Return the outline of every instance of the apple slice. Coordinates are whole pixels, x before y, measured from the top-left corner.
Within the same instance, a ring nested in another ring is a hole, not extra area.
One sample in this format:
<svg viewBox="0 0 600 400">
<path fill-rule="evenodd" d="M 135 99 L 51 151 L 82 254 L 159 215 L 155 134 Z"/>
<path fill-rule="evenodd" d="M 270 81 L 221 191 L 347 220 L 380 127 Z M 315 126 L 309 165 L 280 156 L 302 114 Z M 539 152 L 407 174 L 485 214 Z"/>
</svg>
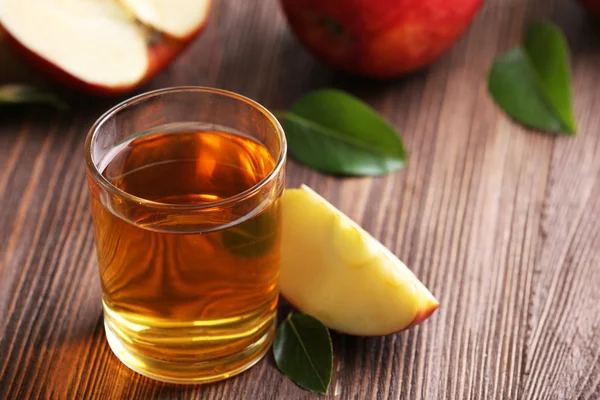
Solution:
<svg viewBox="0 0 600 400">
<path fill-rule="evenodd" d="M 405 265 L 386 248 L 354 222 L 305 185 L 298 189 L 287 189 L 282 198 L 283 222 L 283 239 L 280 287 L 282 295 L 296 308 L 317 318 L 330 328 L 343 333 L 364 336 L 377 336 L 390 334 L 406 329 L 423 321 L 437 309 L 439 303 L 427 289 Z"/>
<path fill-rule="evenodd" d="M 118 0 L 0 0 L 0 20 L 10 44 L 43 71 L 69 85 L 86 92 L 98 94 L 116 94 L 128 91 L 142 84 L 168 65 L 190 42 L 206 23 L 211 0 L 183 0 L 162 2 L 171 6 L 168 10 L 156 7 L 156 1 L 148 0 L 130 1 L 125 4 Z M 155 29 L 163 34 L 149 35 L 149 31 Z M 151 20 L 151 29 L 143 23 L 147 20 Z"/>
<path fill-rule="evenodd" d="M 188 37 L 197 31 L 199 26 L 198 21 L 204 21 L 207 19 L 210 7 L 209 1 L 189 0 L 166 1 L 164 0 L 120 0 L 124 6 L 132 12 L 137 18 L 141 22 L 175 38 L 184 39 Z"/>
</svg>

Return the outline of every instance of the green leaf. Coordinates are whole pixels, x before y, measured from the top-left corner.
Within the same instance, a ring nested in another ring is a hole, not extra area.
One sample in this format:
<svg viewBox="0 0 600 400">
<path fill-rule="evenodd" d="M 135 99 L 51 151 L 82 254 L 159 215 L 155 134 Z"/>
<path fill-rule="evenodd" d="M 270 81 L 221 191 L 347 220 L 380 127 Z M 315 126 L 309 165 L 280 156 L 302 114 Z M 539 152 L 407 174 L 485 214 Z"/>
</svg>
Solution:
<svg viewBox="0 0 600 400">
<path fill-rule="evenodd" d="M 290 152 L 297 160 L 311 167 L 327 173 L 343 175 L 378 175 L 397 170 L 407 163 L 407 155 L 401 139 L 395 129 L 364 103 L 348 94 L 338 90 L 327 89 L 313 92 L 306 95 L 294 104 L 290 110 L 282 115 L 284 119 L 283 123 Z"/>
<path fill-rule="evenodd" d="M 69 107 L 52 93 L 43 92 L 33 87 L 26 85 L 10 84 L 12 85 L 6 85 L 0 86 L 0 105 L 5 104 L 13 104 L 36 103 L 50 105 L 58 109 L 66 109 Z"/>
<path fill-rule="evenodd" d="M 549 22 L 537 22 L 528 27 L 523 45 L 514 48 L 498 58 L 494 63 L 488 76 L 488 89 L 497 104 L 516 121 L 527 127 L 555 133 L 573 135 L 577 132 L 573 114 L 568 47 L 565 39 L 559 28 Z"/>
<path fill-rule="evenodd" d="M 275 361 L 278 367 L 286 376 L 305 389 L 316 392 L 327 393 L 331 378 L 333 361 L 332 344 L 328 329 L 318 320 L 307 314 L 290 313 L 286 319 L 279 327 L 273 344 L 273 350 Z"/>
<path fill-rule="evenodd" d="M 244 258 L 254 258 L 265 254 L 276 242 L 278 235 L 277 222 L 278 212 L 278 202 L 276 201 L 269 210 L 265 211 L 259 215 L 233 227 L 224 230 L 222 234 L 222 241 L 223 247 L 232 254 Z"/>
</svg>

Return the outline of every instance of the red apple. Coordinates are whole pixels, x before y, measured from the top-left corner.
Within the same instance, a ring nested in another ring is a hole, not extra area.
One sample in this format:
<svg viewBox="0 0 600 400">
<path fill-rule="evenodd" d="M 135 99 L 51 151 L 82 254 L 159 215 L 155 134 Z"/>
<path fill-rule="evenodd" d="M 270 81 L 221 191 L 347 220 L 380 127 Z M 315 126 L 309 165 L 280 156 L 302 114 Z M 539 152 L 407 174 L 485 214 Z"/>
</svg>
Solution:
<svg viewBox="0 0 600 400">
<path fill-rule="evenodd" d="M 600 16 L 600 0 L 579 0 L 589 11 L 598 16 Z"/>
<path fill-rule="evenodd" d="M 459 37 L 463 33 L 482 4 L 482 0 L 280 0 L 292 29 L 300 40 L 316 57 L 335 68 L 356 74 L 376 78 L 390 78 L 420 69 L 440 57 Z"/>
<path fill-rule="evenodd" d="M 108 95 L 124 93 L 138 87 L 170 64 L 173 60 L 195 37 L 205 25 L 208 18 L 211 0 L 179 0 L 175 2 L 154 0 L 0 0 L 0 22 L 5 31 L 5 41 L 45 73 L 72 87 L 88 93 Z"/>
</svg>

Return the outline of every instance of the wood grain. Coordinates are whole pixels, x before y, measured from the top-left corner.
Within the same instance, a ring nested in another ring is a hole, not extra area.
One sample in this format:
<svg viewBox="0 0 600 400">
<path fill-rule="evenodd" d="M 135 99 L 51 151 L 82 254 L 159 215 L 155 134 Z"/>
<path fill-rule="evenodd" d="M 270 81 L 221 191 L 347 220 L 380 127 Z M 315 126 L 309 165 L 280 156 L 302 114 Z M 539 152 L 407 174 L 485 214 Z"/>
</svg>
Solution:
<svg viewBox="0 0 600 400">
<path fill-rule="evenodd" d="M 441 307 L 428 322 L 407 332 L 380 338 L 334 337 L 335 373 L 328 399 L 600 399 L 600 133 L 600 29 L 572 0 L 489 0 L 465 37 L 446 56 L 426 70 L 391 82 L 374 82 L 336 74 L 313 60 L 292 38 L 275 1 L 249 2 L 231 0 L 219 2 L 207 30 L 187 53 L 143 90 L 176 85 L 206 85 L 232 90 L 251 97 L 273 109 L 284 109 L 310 88 L 337 87 L 352 92 L 376 108 L 401 130 L 412 159 L 405 170 L 379 178 L 332 179 L 291 161 L 288 168 L 288 186 L 307 183 L 356 220 L 404 260 L 441 301 Z M 92 99 L 65 93 L 74 107 L 66 114 L 38 108 L 0 110 L 0 399 L 320 399 L 294 385 L 277 371 L 270 356 L 239 377 L 202 387 L 166 385 L 128 371 L 111 353 L 103 334 L 100 295 L 83 161 L 83 141 L 90 123 L 119 99 Z M 571 47 L 576 114 L 580 133 L 576 138 L 556 137 L 523 130 L 499 112 L 486 93 L 485 76 L 493 58 L 516 43 L 530 20 L 549 17 L 564 29 Z M 0 81 L 42 80 L 2 51 L 0 55 Z"/>
</svg>

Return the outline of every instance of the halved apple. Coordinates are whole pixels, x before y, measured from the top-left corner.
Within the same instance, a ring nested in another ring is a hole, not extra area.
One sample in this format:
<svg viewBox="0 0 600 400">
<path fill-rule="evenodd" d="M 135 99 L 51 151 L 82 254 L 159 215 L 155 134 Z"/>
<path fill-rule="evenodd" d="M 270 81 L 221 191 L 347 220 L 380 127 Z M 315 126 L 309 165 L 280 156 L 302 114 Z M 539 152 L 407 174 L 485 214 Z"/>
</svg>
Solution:
<svg viewBox="0 0 600 400">
<path fill-rule="evenodd" d="M 126 92 L 142 84 L 162 70 L 182 51 L 203 28 L 208 18 L 211 0 L 180 0 L 174 1 L 132 0 L 0 0 L 0 22 L 5 30 L 7 42 L 46 73 L 68 85 L 88 93 L 101 94 L 116 94 Z"/>
<path fill-rule="evenodd" d="M 296 308 L 317 318 L 328 327 L 342 333 L 364 336 L 377 336 L 391 334 L 408 328 L 421 322 L 431 315 L 439 306 L 438 301 L 405 265 L 385 247 L 354 222 L 305 185 L 298 189 L 287 189 L 282 197 L 283 223 L 283 239 L 280 287 L 282 295 Z"/>
</svg>

